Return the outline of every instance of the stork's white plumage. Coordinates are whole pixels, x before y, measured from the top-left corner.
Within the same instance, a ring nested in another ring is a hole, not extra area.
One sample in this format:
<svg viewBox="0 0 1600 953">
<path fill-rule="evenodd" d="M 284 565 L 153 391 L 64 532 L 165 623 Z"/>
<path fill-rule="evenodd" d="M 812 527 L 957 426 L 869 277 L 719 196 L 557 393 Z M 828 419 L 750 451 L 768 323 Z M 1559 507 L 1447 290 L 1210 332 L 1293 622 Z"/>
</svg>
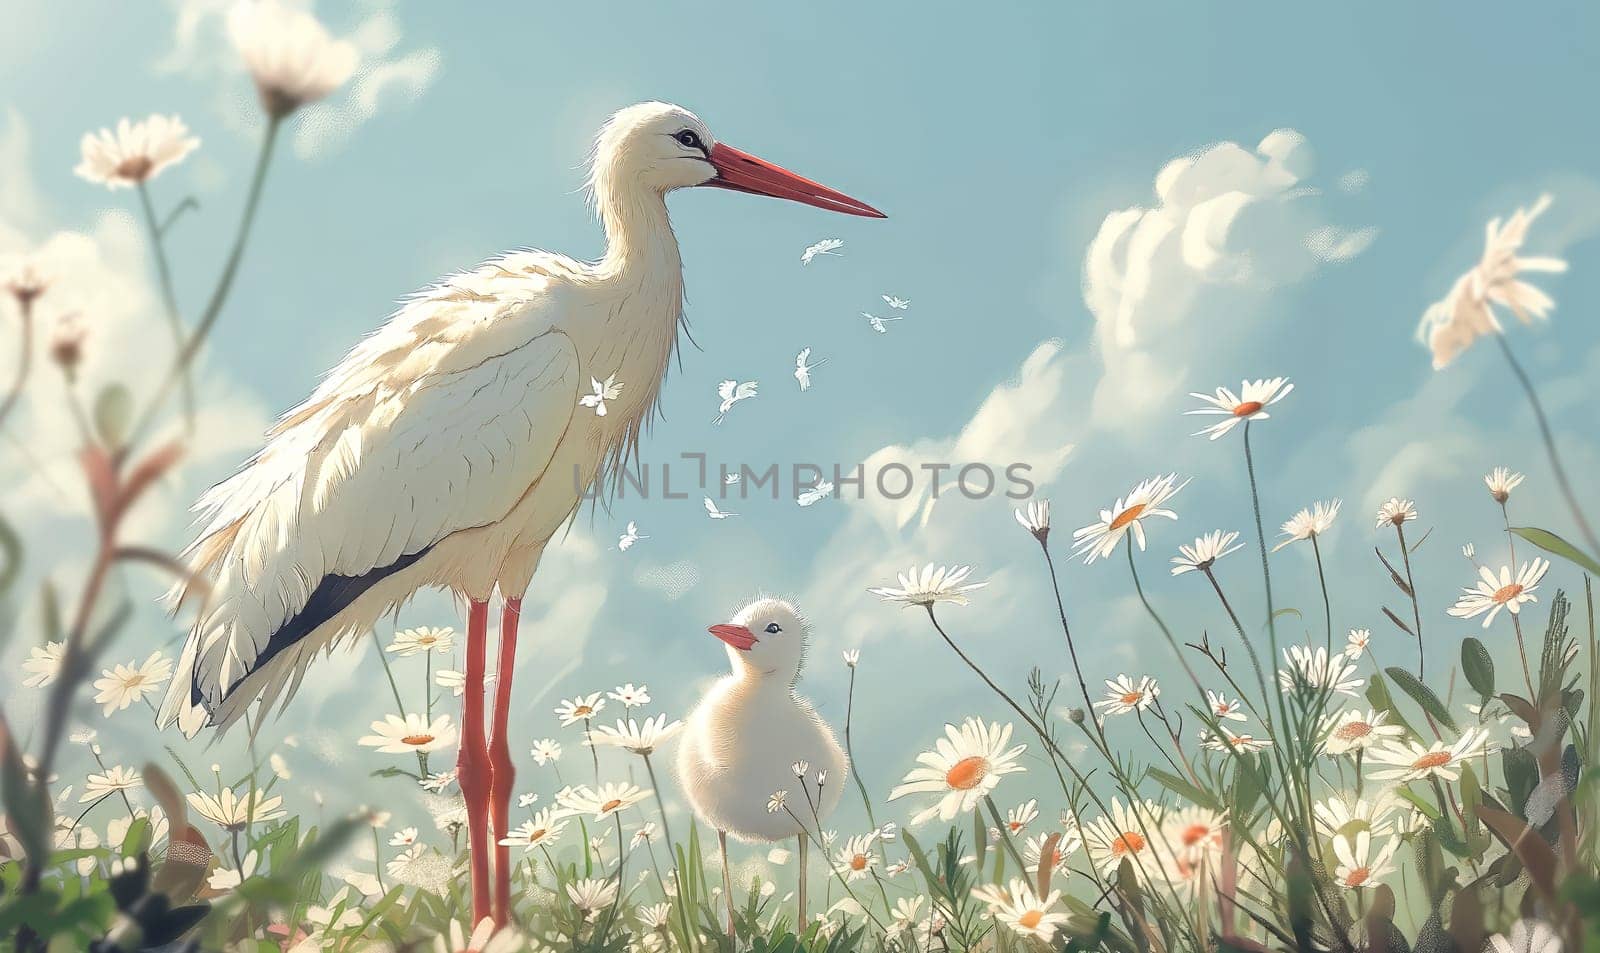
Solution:
<svg viewBox="0 0 1600 953">
<path fill-rule="evenodd" d="M 633 454 L 652 415 L 682 318 L 683 288 L 679 250 L 668 219 L 665 196 L 677 188 L 704 185 L 778 197 L 856 215 L 883 217 L 868 206 L 719 142 L 688 109 L 649 102 L 618 111 L 598 135 L 589 184 L 608 241 L 604 258 L 592 263 L 539 251 L 513 252 L 416 294 L 383 327 L 352 350 L 308 399 L 280 420 L 255 458 L 200 500 L 203 529 L 188 553 L 193 574 L 210 585 L 159 716 L 191 735 L 207 724 L 226 728 L 254 701 L 288 703 L 315 654 L 370 626 L 422 587 L 445 587 L 470 602 L 460 771 L 473 857 L 475 920 L 487 913 L 487 852 L 481 812 L 492 782 L 496 827 L 504 830 L 512 770 L 504 734 L 520 602 L 548 541 L 574 513 L 589 487 L 613 479 Z M 507 604 L 502 619 L 493 751 L 484 738 L 482 692 L 488 600 L 498 587 Z M 503 923 L 506 890 L 499 891 L 492 913 Z M 508 864 L 500 863 L 496 886 L 507 885 Z"/>
</svg>

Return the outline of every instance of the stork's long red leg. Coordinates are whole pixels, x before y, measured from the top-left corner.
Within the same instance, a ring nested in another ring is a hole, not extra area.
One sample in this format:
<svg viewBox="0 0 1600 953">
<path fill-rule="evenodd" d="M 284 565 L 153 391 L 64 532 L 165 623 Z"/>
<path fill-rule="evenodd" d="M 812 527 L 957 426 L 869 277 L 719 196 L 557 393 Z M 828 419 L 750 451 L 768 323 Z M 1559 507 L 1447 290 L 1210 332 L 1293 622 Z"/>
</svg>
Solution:
<svg viewBox="0 0 1600 953">
<path fill-rule="evenodd" d="M 468 617 L 461 742 L 458 757 L 458 781 L 464 798 L 467 815 L 468 843 L 474 923 L 491 914 L 489 865 L 488 812 L 492 769 L 484 728 L 485 675 L 488 608 L 487 602 L 471 601 Z"/>
<path fill-rule="evenodd" d="M 510 802 L 515 781 L 515 771 L 510 754 L 508 738 L 508 724 L 521 598 L 510 598 L 505 601 L 501 623 L 492 729 L 489 751 L 491 768 L 491 806 L 495 844 L 493 915 L 496 925 L 505 925 L 509 916 L 510 881 L 511 865 L 509 848 L 498 843 L 508 835 Z"/>
</svg>

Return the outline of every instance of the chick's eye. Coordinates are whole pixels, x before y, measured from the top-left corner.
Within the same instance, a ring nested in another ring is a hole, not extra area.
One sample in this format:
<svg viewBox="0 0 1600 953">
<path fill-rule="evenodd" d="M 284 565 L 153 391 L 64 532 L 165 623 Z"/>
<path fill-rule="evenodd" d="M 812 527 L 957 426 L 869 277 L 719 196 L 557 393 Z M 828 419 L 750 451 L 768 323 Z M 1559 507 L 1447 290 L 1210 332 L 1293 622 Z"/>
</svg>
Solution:
<svg viewBox="0 0 1600 953">
<path fill-rule="evenodd" d="M 684 130 L 675 135 L 675 139 L 682 145 L 689 148 L 701 148 L 701 141 L 695 132 L 691 130 Z"/>
<path fill-rule="evenodd" d="M 782 627 L 775 623 L 770 623 L 766 626 L 764 631 L 768 634 L 776 634 L 782 631 Z"/>
</svg>

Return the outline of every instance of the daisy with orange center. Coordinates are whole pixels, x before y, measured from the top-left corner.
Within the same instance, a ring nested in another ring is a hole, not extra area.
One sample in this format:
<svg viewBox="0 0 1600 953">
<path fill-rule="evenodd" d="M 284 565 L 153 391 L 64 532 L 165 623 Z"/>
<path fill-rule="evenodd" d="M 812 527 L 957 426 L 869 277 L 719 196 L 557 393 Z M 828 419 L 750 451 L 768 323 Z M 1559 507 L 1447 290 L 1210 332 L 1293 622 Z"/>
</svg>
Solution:
<svg viewBox="0 0 1600 953">
<path fill-rule="evenodd" d="M 1076 529 L 1073 534 L 1074 556 L 1083 556 L 1085 564 L 1108 557 L 1129 533 L 1141 550 L 1146 548 L 1143 520 L 1158 517 L 1177 520 L 1176 512 L 1163 508 L 1164 503 L 1184 488 L 1189 480 L 1178 483 L 1176 473 L 1147 480 L 1137 485 L 1126 497 L 1117 499 L 1111 508 L 1101 510 L 1099 522 Z"/>
<path fill-rule="evenodd" d="M 1237 750 L 1243 752 L 1252 752 L 1261 750 L 1271 745 L 1270 738 L 1259 737 L 1246 733 L 1236 733 L 1223 726 L 1220 737 L 1207 731 L 1201 731 L 1201 744 L 1204 749 L 1215 751 Z"/>
<path fill-rule="evenodd" d="M 877 854 L 872 851 L 877 832 L 873 832 L 848 838 L 835 854 L 835 867 L 840 875 L 849 883 L 872 876 L 877 864 Z"/>
<path fill-rule="evenodd" d="M 595 821 L 608 820 L 611 816 L 636 804 L 650 796 L 652 791 L 630 783 L 614 783 L 601 784 L 597 789 L 586 785 L 557 794 L 558 805 L 571 813 L 591 815 Z"/>
<path fill-rule="evenodd" d="M 946 724 L 944 737 L 937 740 L 933 751 L 926 751 L 916 756 L 920 767 L 911 770 L 890 793 L 889 801 L 913 794 L 930 794 L 938 796 L 937 801 L 914 816 L 910 822 L 915 825 L 936 817 L 945 822 L 973 809 L 994 790 L 1003 775 L 1025 770 L 1018 760 L 1026 745 L 1008 746 L 1014 729 L 1011 724 L 988 723 L 969 717 L 958 727 Z"/>
<path fill-rule="evenodd" d="M 1458 778 L 1460 764 L 1485 752 L 1489 733 L 1483 728 L 1469 728 L 1457 741 L 1449 745 L 1437 740 L 1426 747 L 1414 741 L 1395 742 L 1383 747 L 1374 747 L 1366 752 L 1366 757 L 1370 763 L 1389 766 L 1369 773 L 1373 779 L 1395 781 L 1402 784 L 1430 778 L 1453 782 Z"/>
<path fill-rule="evenodd" d="M 1007 831 L 1013 835 L 1019 834 L 1034 820 L 1038 817 L 1037 799 L 1031 799 L 1026 803 L 1010 809 L 1007 813 Z"/>
<path fill-rule="evenodd" d="M 526 822 L 508 832 L 508 836 L 499 840 L 499 844 L 505 846 L 518 846 L 526 850 L 550 845 L 562 835 L 567 823 L 564 819 L 569 813 L 555 807 L 547 807 L 536 813 L 531 821 Z"/>
<path fill-rule="evenodd" d="M 1361 831 L 1352 838 L 1335 837 L 1331 843 L 1338 862 L 1335 872 L 1335 879 L 1339 885 L 1348 889 L 1357 890 L 1378 885 L 1383 878 L 1394 872 L 1393 857 L 1400 843 L 1398 838 L 1390 837 L 1381 845 L 1374 847 L 1372 835 L 1369 831 Z"/>
<path fill-rule="evenodd" d="M 987 885 L 973 890 L 973 896 L 988 906 L 990 915 L 1019 935 L 1036 937 L 1047 942 L 1052 941 L 1057 930 L 1070 919 L 1065 912 L 1053 912 L 1062 897 L 1060 891 L 1052 891 L 1048 896 L 1041 899 L 1024 879 L 1013 878 L 1007 886 Z"/>
<path fill-rule="evenodd" d="M 1242 381 L 1240 390 L 1237 394 L 1227 387 L 1217 387 L 1214 396 L 1191 392 L 1190 396 L 1204 402 L 1206 406 L 1186 411 L 1184 415 L 1218 415 L 1224 419 L 1193 434 L 1215 440 L 1227 434 L 1242 422 L 1257 419 L 1266 419 L 1270 416 L 1265 408 L 1286 396 L 1295 388 L 1285 377 L 1267 379 Z"/>
<path fill-rule="evenodd" d="M 1488 567 L 1479 567 L 1480 579 L 1474 588 L 1464 588 L 1455 605 L 1446 610 L 1454 617 L 1468 619 L 1487 613 L 1482 624 L 1487 629 L 1503 607 L 1515 616 L 1524 603 L 1538 601 L 1533 592 L 1549 568 L 1549 561 L 1536 557 L 1530 562 L 1523 564 L 1513 577 L 1510 566 L 1502 567 L 1497 577 Z"/>
<path fill-rule="evenodd" d="M 1069 857 L 1082 847 L 1081 835 L 1075 830 L 1069 830 L 1059 836 L 1048 857 L 1044 853 L 1045 844 L 1052 835 L 1048 833 L 1043 833 L 1027 838 L 1024 845 L 1023 856 L 1029 873 L 1036 872 L 1043 863 L 1062 873 L 1067 872 Z"/>
<path fill-rule="evenodd" d="M 1404 737 L 1406 730 L 1398 725 L 1387 724 L 1388 712 L 1384 711 L 1351 709 L 1335 715 L 1326 723 L 1323 741 L 1323 752 L 1335 756 L 1353 754 L 1377 746 L 1397 741 Z"/>
<path fill-rule="evenodd" d="M 1524 475 L 1504 467 L 1496 467 L 1483 479 L 1493 499 L 1502 506 L 1507 502 L 1512 491 L 1524 481 Z"/>
<path fill-rule="evenodd" d="M 441 715 L 430 722 L 424 715 L 406 714 L 402 715 L 387 715 L 383 721 L 373 721 L 370 727 L 373 734 L 358 738 L 358 744 L 376 748 L 379 753 L 402 753 L 430 752 L 454 745 L 457 740 L 457 732 L 448 715 Z"/>
<path fill-rule="evenodd" d="M 1149 837 L 1161 830 L 1162 808 L 1149 800 L 1126 806 L 1120 799 L 1112 799 L 1110 813 L 1097 818 L 1083 827 L 1082 834 L 1091 862 L 1106 876 L 1113 876 L 1123 860 L 1128 858 L 1136 875 L 1142 878 L 1155 869 Z"/>
<path fill-rule="evenodd" d="M 1108 715 L 1118 715 L 1148 709 L 1160 694 L 1159 686 L 1151 676 L 1141 676 L 1136 684 L 1127 674 L 1119 674 L 1116 678 L 1105 682 L 1107 689 L 1105 698 L 1093 705 Z"/>
<path fill-rule="evenodd" d="M 569 700 L 564 700 L 554 709 L 555 713 L 561 720 L 561 726 L 568 727 L 592 719 L 605 707 L 601 692 L 597 692 L 584 696 L 578 696 Z"/>
<path fill-rule="evenodd" d="M 1396 796 L 1384 792 L 1373 799 L 1355 798 L 1350 795 L 1339 795 L 1315 804 L 1313 810 L 1317 830 L 1323 837 L 1352 839 L 1361 832 L 1368 832 L 1375 836 L 1383 836 L 1393 831 L 1401 804 Z"/>
</svg>

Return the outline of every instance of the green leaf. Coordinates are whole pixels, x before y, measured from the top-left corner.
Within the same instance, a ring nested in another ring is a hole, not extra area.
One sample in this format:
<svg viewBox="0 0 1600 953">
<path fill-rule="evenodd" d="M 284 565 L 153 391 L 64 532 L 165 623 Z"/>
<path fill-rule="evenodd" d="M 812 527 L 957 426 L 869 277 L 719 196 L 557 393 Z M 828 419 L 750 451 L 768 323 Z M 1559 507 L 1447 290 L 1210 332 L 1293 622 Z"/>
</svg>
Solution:
<svg viewBox="0 0 1600 953">
<path fill-rule="evenodd" d="M 1471 765 L 1463 762 L 1463 769 L 1460 783 L 1463 817 L 1468 835 L 1477 833 L 1480 826 L 1476 808 L 1482 804 L 1482 791 L 1481 786 Z"/>
<path fill-rule="evenodd" d="M 94 399 L 93 418 L 95 429 L 101 440 L 108 446 L 114 448 L 121 447 L 133 417 L 133 399 L 131 393 L 125 385 L 115 382 L 105 386 Z"/>
<path fill-rule="evenodd" d="M 1369 681 L 1366 693 L 1367 699 L 1375 710 L 1388 713 L 1392 722 L 1401 726 L 1414 738 L 1420 740 L 1421 736 L 1405 719 L 1394 702 L 1381 675 L 1375 673 Z"/>
<path fill-rule="evenodd" d="M 1149 776 L 1175 794 L 1195 804 L 1213 811 L 1221 811 L 1221 805 L 1216 797 L 1198 788 L 1185 779 L 1155 767 L 1150 767 L 1147 772 Z"/>
<path fill-rule="evenodd" d="M 11 821 L 9 826 L 29 859 L 37 861 L 47 856 L 50 847 L 49 834 L 53 829 L 52 803 L 42 784 L 37 784 L 29 777 L 7 723 L 0 718 L 0 801 Z"/>
<path fill-rule="evenodd" d="M 1437 721 L 1454 731 L 1458 730 L 1456 725 L 1447 708 L 1429 688 L 1408 671 L 1397 666 L 1390 666 L 1384 670 L 1400 689 Z"/>
<path fill-rule="evenodd" d="M 1461 659 L 1464 675 L 1470 686 L 1485 700 L 1494 695 L 1494 666 L 1488 651 L 1480 640 L 1474 637 L 1468 637 L 1463 640 L 1461 648 Z"/>
<path fill-rule="evenodd" d="M 1541 549 L 1574 563 L 1592 575 L 1600 577 L 1600 562 L 1561 537 L 1546 530 L 1533 527 L 1512 527 L 1511 531 Z"/>
</svg>

